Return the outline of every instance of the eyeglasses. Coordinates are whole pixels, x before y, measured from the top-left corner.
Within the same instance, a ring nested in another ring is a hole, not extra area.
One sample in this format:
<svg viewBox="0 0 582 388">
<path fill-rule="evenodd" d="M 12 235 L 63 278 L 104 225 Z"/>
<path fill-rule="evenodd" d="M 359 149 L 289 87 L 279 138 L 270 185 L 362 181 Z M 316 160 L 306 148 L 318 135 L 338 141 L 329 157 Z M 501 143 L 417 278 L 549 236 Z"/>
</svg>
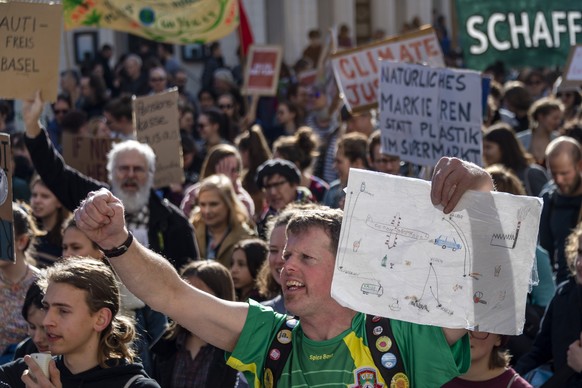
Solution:
<svg viewBox="0 0 582 388">
<path fill-rule="evenodd" d="M 116 168 L 120 173 L 125 174 L 129 174 L 132 170 L 134 174 L 144 174 L 146 173 L 146 169 L 144 167 L 140 166 L 136 166 L 120 165 L 122 166 L 117 166 Z"/>
<path fill-rule="evenodd" d="M 278 189 L 281 186 L 289 182 L 285 180 L 280 180 L 282 181 L 274 182 L 273 182 L 269 184 L 265 184 L 263 187 L 264 190 L 267 191 L 274 188 L 274 189 Z"/>
<path fill-rule="evenodd" d="M 55 115 L 62 114 L 66 114 L 70 111 L 67 109 L 55 109 L 54 112 Z"/>
<path fill-rule="evenodd" d="M 231 104 L 223 104 L 218 106 L 220 107 L 218 108 L 223 109 L 232 109 L 233 107 L 233 105 Z"/>
<path fill-rule="evenodd" d="M 470 331 L 469 330 L 469 334 L 471 338 L 479 340 L 484 340 L 488 338 L 490 333 L 488 332 Z"/>
<path fill-rule="evenodd" d="M 165 79 L 167 78 L 160 77 L 158 78 L 150 78 L 150 81 L 155 82 L 159 82 L 167 80 Z"/>
</svg>

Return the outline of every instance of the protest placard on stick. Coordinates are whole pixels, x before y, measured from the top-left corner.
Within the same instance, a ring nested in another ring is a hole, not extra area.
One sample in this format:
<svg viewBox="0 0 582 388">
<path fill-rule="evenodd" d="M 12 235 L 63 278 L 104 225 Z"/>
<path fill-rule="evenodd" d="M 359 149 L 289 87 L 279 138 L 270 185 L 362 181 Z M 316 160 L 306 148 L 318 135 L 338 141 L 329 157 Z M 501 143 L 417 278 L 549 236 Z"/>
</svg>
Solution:
<svg viewBox="0 0 582 388">
<path fill-rule="evenodd" d="M 282 50 L 281 46 L 272 45 L 268 46 L 260 46 L 252 45 L 249 52 L 244 77 L 243 93 L 247 95 L 259 95 L 272 96 L 276 95 L 280 69 L 281 65 Z"/>
<path fill-rule="evenodd" d="M 138 141 L 150 145 L 156 154 L 156 170 L 154 178 L 154 188 L 166 187 L 171 184 L 180 184 L 184 181 L 182 152 L 180 139 L 178 101 L 178 92 L 176 87 L 166 92 L 142 97 L 133 97 L 133 121 Z"/>
<path fill-rule="evenodd" d="M 332 56 L 332 63 L 337 83 L 343 96 L 344 103 L 351 112 L 360 112 L 375 108 L 378 102 L 377 91 L 379 79 L 380 60 L 393 60 L 411 63 L 426 63 L 432 66 L 444 66 L 443 55 L 437 38 L 433 28 L 428 25 L 419 30 L 389 38 L 385 40 L 339 52 Z"/>
<path fill-rule="evenodd" d="M 5 2 L 0 2 L 0 85 L 0 98 L 15 99 L 28 99 L 33 97 L 35 91 L 40 88 L 44 100 L 50 102 L 56 101 L 58 89 L 58 72 L 61 28 L 62 20 L 62 5 L 56 2 L 46 3 L 13 1 Z"/>
</svg>

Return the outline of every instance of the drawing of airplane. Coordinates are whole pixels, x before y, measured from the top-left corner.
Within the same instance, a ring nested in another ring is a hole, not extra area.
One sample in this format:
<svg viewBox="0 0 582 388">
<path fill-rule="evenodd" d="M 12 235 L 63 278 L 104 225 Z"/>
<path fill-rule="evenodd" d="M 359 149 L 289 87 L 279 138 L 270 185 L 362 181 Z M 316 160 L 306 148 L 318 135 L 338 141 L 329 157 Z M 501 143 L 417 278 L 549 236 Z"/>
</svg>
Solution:
<svg viewBox="0 0 582 388">
<path fill-rule="evenodd" d="M 418 240 L 429 240 L 429 234 L 417 230 L 406 228 L 400 226 L 400 215 L 401 214 L 397 213 L 390 224 L 379 222 L 373 220 L 372 216 L 368 215 L 366 221 L 366 225 L 374 229 L 379 231 L 410 238 Z"/>
</svg>

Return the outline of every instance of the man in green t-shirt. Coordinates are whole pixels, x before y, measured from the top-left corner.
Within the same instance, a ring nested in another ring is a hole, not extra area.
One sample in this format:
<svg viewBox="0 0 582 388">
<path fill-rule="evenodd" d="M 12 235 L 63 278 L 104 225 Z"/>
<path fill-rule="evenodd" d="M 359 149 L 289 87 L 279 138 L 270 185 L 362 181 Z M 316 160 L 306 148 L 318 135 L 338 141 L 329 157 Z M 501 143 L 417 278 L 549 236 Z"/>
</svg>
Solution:
<svg viewBox="0 0 582 388">
<path fill-rule="evenodd" d="M 263 370 L 266 357 L 277 359 L 278 353 L 268 350 L 273 336 L 281 343 L 291 341 L 293 349 L 277 382 L 279 386 L 316 386 L 323 382 L 328 386 L 375 387 L 438 386 L 465 371 L 469 365 L 469 351 L 466 330 L 438 328 L 391 320 L 391 336 L 380 335 L 383 329 L 375 327 L 378 337 L 374 344 L 367 344 L 364 326 L 365 316 L 342 306 L 331 298 L 330 292 L 341 225 L 341 211 L 323 208 L 299 213 L 288 224 L 287 243 L 283 256 L 285 263 L 280 276 L 286 308 L 295 315 L 301 317 L 300 324 L 290 324 L 289 330 L 278 330 L 284 317 L 254 304 L 222 301 L 196 289 L 181 280 L 173 268 L 163 258 L 134 241 L 125 227 L 121 202 L 105 189 L 89 195 L 75 214 L 78 226 L 105 251 L 115 269 L 128 289 L 154 309 L 164 313 L 207 342 L 231 353 L 229 363 L 245 372 L 250 383 L 256 386 L 269 381 Z M 453 158 L 442 158 L 436 166 L 432 181 L 431 200 L 436 205 L 442 205 L 445 213 L 450 213 L 467 190 L 491 191 L 494 187 L 491 178 L 481 167 Z M 387 382 L 381 377 L 378 368 L 389 369 L 403 363 L 404 373 L 397 373 Z M 385 352 L 380 366 L 375 365 L 370 352 L 373 348 Z M 391 349 L 399 349 L 400 359 L 389 354 Z"/>
</svg>

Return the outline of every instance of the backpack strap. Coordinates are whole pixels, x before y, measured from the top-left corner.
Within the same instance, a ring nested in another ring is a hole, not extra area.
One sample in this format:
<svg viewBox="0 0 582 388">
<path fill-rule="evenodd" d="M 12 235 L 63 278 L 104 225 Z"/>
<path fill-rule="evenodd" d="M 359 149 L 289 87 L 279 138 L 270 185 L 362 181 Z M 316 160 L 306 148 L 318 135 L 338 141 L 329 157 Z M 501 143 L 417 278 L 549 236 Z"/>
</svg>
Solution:
<svg viewBox="0 0 582 388">
<path fill-rule="evenodd" d="M 399 386 L 405 382 L 405 386 L 409 386 L 409 380 L 405 372 L 402 357 L 392 331 L 389 318 L 385 318 L 377 316 L 366 315 L 366 335 L 369 348 L 375 365 L 382 376 L 387 386 Z"/>
<path fill-rule="evenodd" d="M 299 321 L 294 316 L 287 316 L 285 320 L 280 325 L 275 336 L 272 339 L 268 350 L 263 373 L 263 383 L 265 387 L 276 388 L 277 382 L 282 374 L 283 369 L 292 350 L 292 329 L 296 326 Z"/>
<path fill-rule="evenodd" d="M 130 378 L 126 383 L 123 388 L 127 388 L 131 387 L 132 384 L 137 380 L 143 376 L 141 374 L 137 374 Z"/>
</svg>

